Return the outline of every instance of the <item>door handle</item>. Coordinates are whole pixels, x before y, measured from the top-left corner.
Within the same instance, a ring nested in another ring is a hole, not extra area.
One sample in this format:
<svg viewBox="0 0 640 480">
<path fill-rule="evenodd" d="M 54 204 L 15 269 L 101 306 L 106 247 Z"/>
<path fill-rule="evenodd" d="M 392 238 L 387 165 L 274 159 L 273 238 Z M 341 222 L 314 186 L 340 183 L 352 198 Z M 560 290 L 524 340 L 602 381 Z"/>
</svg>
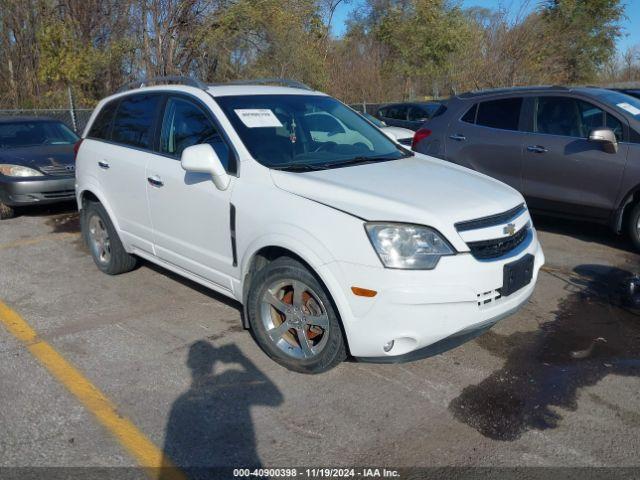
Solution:
<svg viewBox="0 0 640 480">
<path fill-rule="evenodd" d="M 153 176 L 147 177 L 148 183 L 153 186 L 156 187 L 162 187 L 164 184 L 160 178 L 159 176 L 155 175 Z"/>
<path fill-rule="evenodd" d="M 98 161 L 98 165 L 100 168 L 105 170 L 110 168 L 110 164 L 108 162 L 104 161 Z"/>
<path fill-rule="evenodd" d="M 548 151 L 544 146 L 536 145 L 532 146 L 528 146 L 527 149 L 529 152 L 540 153 L 544 153 Z"/>
<path fill-rule="evenodd" d="M 466 140 L 466 136 L 459 134 L 452 134 L 454 135 L 450 135 L 449 138 L 456 141 L 464 141 Z"/>
</svg>

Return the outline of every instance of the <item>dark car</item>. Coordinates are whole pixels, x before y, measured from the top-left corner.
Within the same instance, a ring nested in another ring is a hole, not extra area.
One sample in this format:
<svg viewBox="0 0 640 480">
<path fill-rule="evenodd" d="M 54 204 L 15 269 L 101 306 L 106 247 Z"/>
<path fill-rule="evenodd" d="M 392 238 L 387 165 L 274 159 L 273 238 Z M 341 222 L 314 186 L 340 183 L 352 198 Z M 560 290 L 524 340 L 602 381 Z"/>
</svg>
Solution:
<svg viewBox="0 0 640 480">
<path fill-rule="evenodd" d="M 640 88 L 615 88 L 611 90 L 613 90 L 632 96 L 636 98 L 640 99 Z"/>
<path fill-rule="evenodd" d="M 411 103 L 400 103 L 385 105 L 377 110 L 376 117 L 384 122 L 389 126 L 393 126 L 407 128 L 416 131 L 439 110 L 442 104 L 438 102 L 413 102 Z"/>
<path fill-rule="evenodd" d="M 521 192 L 532 210 L 608 224 L 617 232 L 627 229 L 636 247 L 640 248 L 640 99 L 619 92 L 601 88 L 527 87 L 469 93 L 450 98 L 445 111 L 430 120 L 426 128 L 416 131 L 413 150 L 441 158 L 478 171 L 505 182 Z"/>
<path fill-rule="evenodd" d="M 45 118 L 13 118 L 0 118 L 0 218 L 8 218 L 14 215 L 16 207 L 37 204 L 45 204 L 75 199 L 75 171 L 74 146 L 79 137 L 62 122 Z"/>
</svg>

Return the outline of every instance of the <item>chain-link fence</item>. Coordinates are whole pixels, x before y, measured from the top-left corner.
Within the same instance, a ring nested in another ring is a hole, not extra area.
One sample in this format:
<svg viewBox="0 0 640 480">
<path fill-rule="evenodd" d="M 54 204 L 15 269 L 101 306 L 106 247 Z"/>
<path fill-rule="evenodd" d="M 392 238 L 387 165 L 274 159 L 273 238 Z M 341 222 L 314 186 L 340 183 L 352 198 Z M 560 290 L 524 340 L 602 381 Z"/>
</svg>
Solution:
<svg viewBox="0 0 640 480">
<path fill-rule="evenodd" d="M 0 109 L 0 118 L 7 117 L 45 117 L 61 121 L 78 133 L 81 134 L 89 119 L 93 109 L 79 108 L 72 110 L 68 108 L 61 108 L 59 109 Z"/>
</svg>

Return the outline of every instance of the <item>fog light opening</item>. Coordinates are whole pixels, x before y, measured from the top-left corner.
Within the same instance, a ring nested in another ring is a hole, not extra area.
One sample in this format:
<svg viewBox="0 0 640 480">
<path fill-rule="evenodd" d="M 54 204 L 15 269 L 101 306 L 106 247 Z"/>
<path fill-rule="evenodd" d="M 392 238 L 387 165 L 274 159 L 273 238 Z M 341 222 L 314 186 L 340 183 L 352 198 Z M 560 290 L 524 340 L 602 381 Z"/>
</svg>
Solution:
<svg viewBox="0 0 640 480">
<path fill-rule="evenodd" d="M 384 352 L 388 353 L 393 347 L 394 345 L 394 340 L 390 340 L 392 341 L 387 342 L 383 347 Z"/>
</svg>

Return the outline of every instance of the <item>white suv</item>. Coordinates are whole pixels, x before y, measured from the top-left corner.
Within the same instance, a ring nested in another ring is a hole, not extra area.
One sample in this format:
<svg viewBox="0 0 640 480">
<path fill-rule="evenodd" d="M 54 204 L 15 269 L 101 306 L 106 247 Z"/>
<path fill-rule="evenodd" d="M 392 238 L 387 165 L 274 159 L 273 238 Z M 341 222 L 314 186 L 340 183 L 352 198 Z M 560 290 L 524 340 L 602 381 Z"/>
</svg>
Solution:
<svg viewBox="0 0 640 480">
<path fill-rule="evenodd" d="M 481 174 L 406 149 L 354 111 L 333 98 L 290 81 L 261 81 L 209 86 L 187 78 L 180 83 L 130 89 L 102 100 L 92 115 L 77 151 L 77 201 L 81 211 L 82 231 L 97 266 L 107 274 L 119 274 L 133 269 L 139 256 L 243 303 L 245 325 L 268 356 L 290 369 L 311 374 L 328 370 L 350 355 L 364 360 L 390 362 L 413 360 L 444 351 L 474 337 L 522 306 L 532 293 L 544 257 L 522 196 L 510 187 Z"/>
</svg>

